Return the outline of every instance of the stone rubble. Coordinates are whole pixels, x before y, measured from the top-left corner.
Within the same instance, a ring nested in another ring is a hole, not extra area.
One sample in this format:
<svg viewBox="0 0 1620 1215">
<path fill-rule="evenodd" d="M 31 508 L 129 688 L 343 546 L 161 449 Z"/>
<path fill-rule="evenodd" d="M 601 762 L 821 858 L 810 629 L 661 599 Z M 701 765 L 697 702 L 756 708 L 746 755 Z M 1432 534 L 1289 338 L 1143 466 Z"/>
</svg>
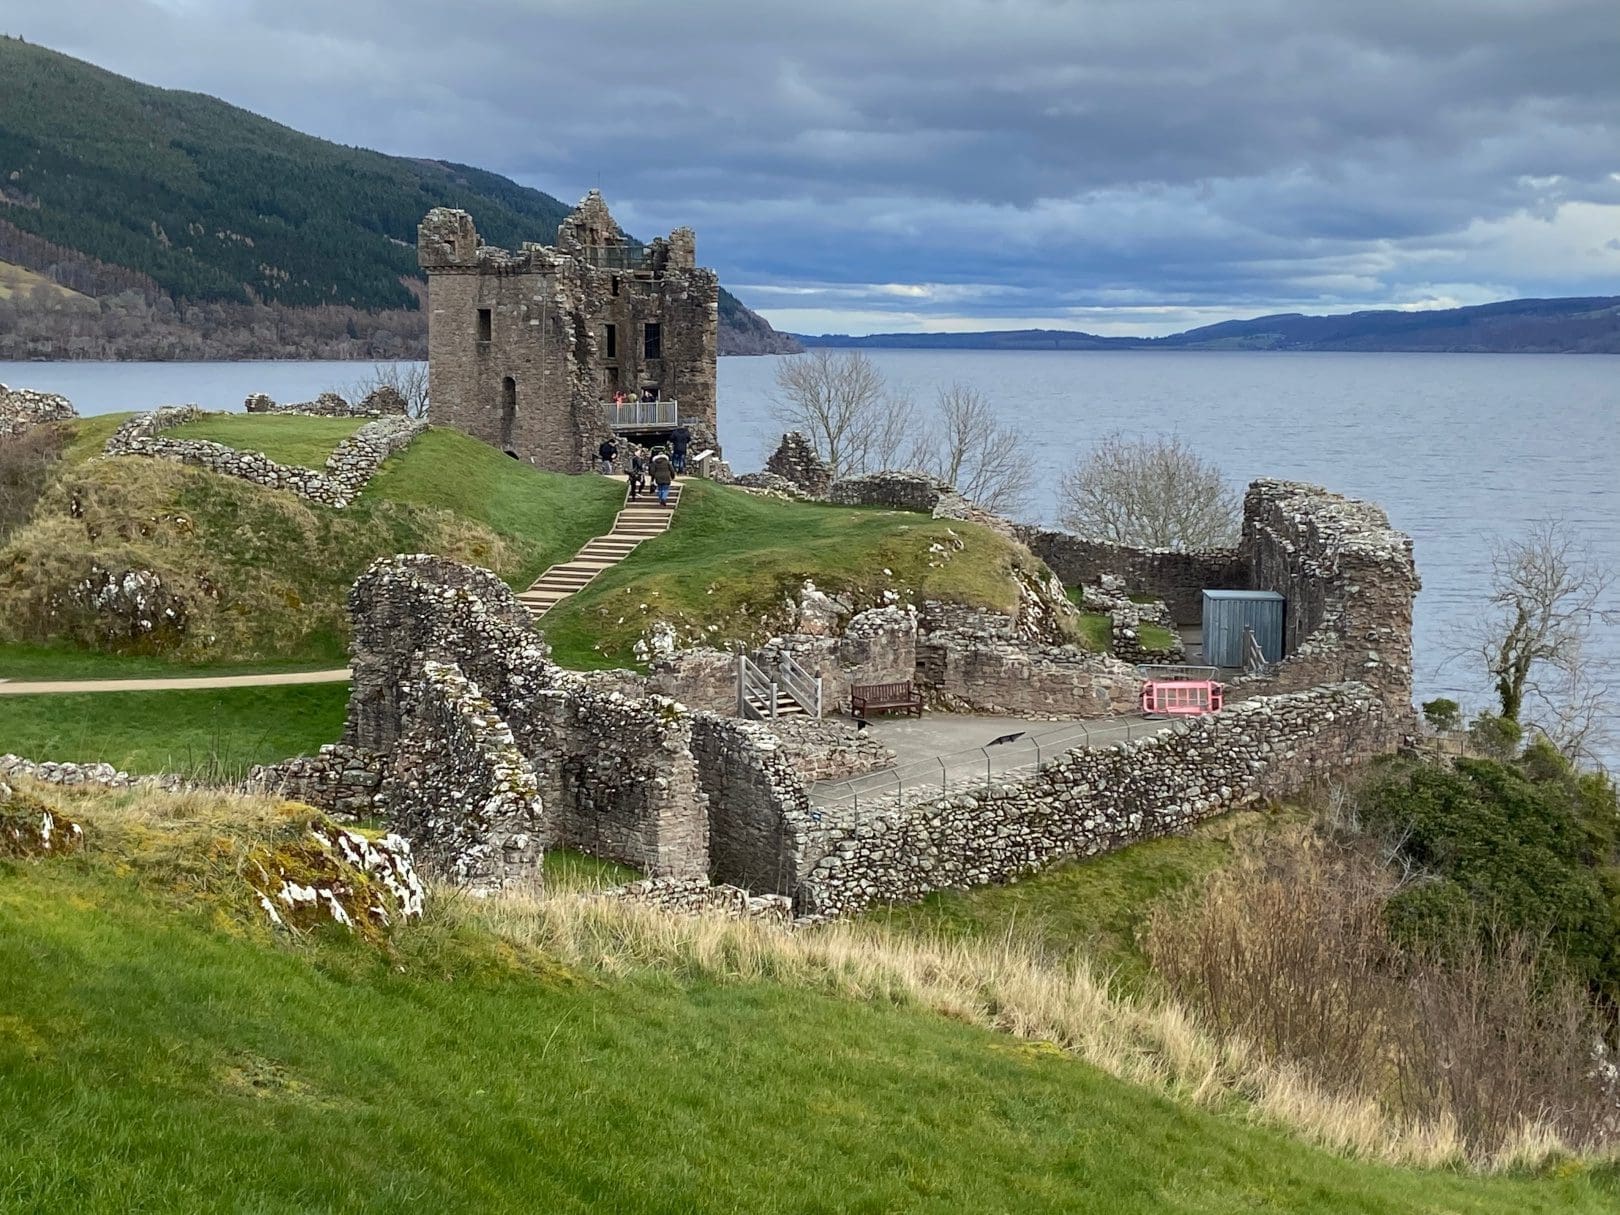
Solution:
<svg viewBox="0 0 1620 1215">
<path fill-rule="evenodd" d="M 23 388 L 10 388 L 0 382 L 0 438 L 16 436 L 38 424 L 69 420 L 78 416 L 70 401 L 62 395 Z"/>
</svg>

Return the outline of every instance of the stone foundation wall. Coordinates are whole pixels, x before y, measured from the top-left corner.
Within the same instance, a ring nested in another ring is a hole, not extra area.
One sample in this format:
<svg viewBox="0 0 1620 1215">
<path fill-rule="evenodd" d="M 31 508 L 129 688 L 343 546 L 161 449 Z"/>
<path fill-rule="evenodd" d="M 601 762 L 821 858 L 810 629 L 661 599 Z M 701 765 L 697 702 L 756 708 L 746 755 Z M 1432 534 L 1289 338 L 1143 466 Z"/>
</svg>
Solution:
<svg viewBox="0 0 1620 1215">
<path fill-rule="evenodd" d="M 932 514 L 943 498 L 956 496 L 952 486 L 926 473 L 907 471 L 884 471 L 858 476 L 841 478 L 832 482 L 826 489 L 826 500 L 834 504 L 848 506 L 879 506 L 894 509 Z"/>
<path fill-rule="evenodd" d="M 208 441 L 171 439 L 162 433 L 207 415 L 195 405 L 166 406 L 129 420 L 117 429 L 104 446 L 109 456 L 140 456 L 177 461 L 278 490 L 292 492 L 308 500 L 340 509 L 349 505 L 389 456 L 409 445 L 427 427 L 424 422 L 401 416 L 384 417 L 363 427 L 336 445 L 323 472 L 279 464 L 257 452 L 239 450 Z"/>
<path fill-rule="evenodd" d="M 691 709 L 726 716 L 734 715 L 737 710 L 737 658 L 735 654 L 703 647 L 677 651 L 652 663 L 646 686 L 650 692 L 666 696 Z"/>
<path fill-rule="evenodd" d="M 808 783 L 822 780 L 845 779 L 891 765 L 896 754 L 867 730 L 862 730 L 846 719 L 834 717 L 817 718 L 789 716 L 766 723 L 780 745 L 782 753 L 802 781 Z"/>
<path fill-rule="evenodd" d="M 398 390 L 388 385 L 382 385 L 370 391 L 361 401 L 352 403 L 336 392 L 322 392 L 314 401 L 280 404 L 264 393 L 250 394 L 243 402 L 247 413 L 273 413 L 311 416 L 376 418 L 407 414 L 408 402 Z"/>
<path fill-rule="evenodd" d="M 800 914 L 843 915 L 880 902 L 914 900 L 933 890 L 1003 882 L 1061 858 L 1091 855 L 1181 830 L 1207 817 L 1260 798 L 1283 796 L 1349 766 L 1390 741 L 1389 718 L 1383 702 L 1363 684 L 1344 684 L 1246 702 L 1212 715 L 1174 724 L 1158 735 L 1102 749 L 1072 751 L 1024 781 L 878 814 L 864 822 L 818 828 L 807 843 L 808 854 L 818 858 L 794 897 Z"/>
<path fill-rule="evenodd" d="M 29 389 L 12 389 L 0 383 L 0 438 L 14 436 L 38 424 L 70 420 L 78 415 L 68 399 L 60 395 Z"/>
<path fill-rule="evenodd" d="M 1094 583 L 1107 574 L 1122 579 L 1131 592 L 1150 593 L 1164 600 L 1177 623 L 1201 624 L 1203 589 L 1240 589 L 1250 587 L 1247 565 L 1238 549 L 1195 552 L 1133 548 L 1030 525 L 1016 527 L 1018 537 L 1070 587 Z"/>
<path fill-rule="evenodd" d="M 792 900 L 780 895 L 754 895 L 748 890 L 729 885 L 716 885 L 703 878 L 670 878 L 666 877 L 641 880 L 598 892 L 589 897 L 646 905 L 667 913 L 682 915 L 710 915 L 730 919 L 757 919 L 785 924 L 792 920 Z"/>
<path fill-rule="evenodd" d="M 372 815 L 386 770 L 383 757 L 374 752 L 339 743 L 322 746 L 316 755 L 295 757 L 275 764 L 258 766 L 251 769 L 243 788 L 245 792 L 275 795 L 316 807 L 336 817 L 356 819 Z"/>
</svg>

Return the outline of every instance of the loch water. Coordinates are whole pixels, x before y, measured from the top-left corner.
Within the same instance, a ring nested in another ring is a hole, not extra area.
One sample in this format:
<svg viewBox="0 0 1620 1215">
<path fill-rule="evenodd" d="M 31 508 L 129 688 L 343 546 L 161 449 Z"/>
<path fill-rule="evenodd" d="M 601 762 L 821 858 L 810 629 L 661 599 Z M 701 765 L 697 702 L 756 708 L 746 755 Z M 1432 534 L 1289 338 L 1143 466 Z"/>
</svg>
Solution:
<svg viewBox="0 0 1620 1215">
<path fill-rule="evenodd" d="M 1026 518 L 1052 519 L 1060 489 L 1094 442 L 1108 432 L 1174 433 L 1204 452 L 1239 486 L 1258 475 L 1300 479 L 1382 504 L 1396 527 L 1413 536 L 1423 587 L 1416 610 L 1418 696 L 1451 695 L 1475 707 L 1488 704 L 1487 686 L 1463 662 L 1446 661 L 1453 635 L 1477 613 L 1493 535 L 1512 535 L 1534 519 L 1562 518 L 1615 570 L 1620 563 L 1620 356 L 1198 352 L 1006 352 L 868 351 L 892 388 L 912 399 L 923 419 L 937 390 L 957 382 L 980 390 L 1016 432 L 1037 475 Z M 354 384 L 369 368 L 353 363 L 250 362 L 194 364 L 0 363 L 0 382 L 64 393 L 85 415 L 191 401 L 213 409 L 240 409 L 247 393 L 263 391 L 281 401 L 310 399 L 320 391 Z M 759 468 L 782 430 L 771 403 L 776 357 L 721 359 L 719 371 L 721 433 L 727 456 L 739 471 Z M 1620 627 L 1609 627 L 1595 640 L 1594 657 L 1620 662 Z"/>
</svg>

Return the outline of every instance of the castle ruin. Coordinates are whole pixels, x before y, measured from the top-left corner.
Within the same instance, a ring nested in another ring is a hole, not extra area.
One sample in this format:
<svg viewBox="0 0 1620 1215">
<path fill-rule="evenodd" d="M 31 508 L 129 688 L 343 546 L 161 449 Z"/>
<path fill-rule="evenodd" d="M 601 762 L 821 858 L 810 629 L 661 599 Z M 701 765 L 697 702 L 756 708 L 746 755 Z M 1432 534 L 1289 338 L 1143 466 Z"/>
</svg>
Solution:
<svg viewBox="0 0 1620 1215">
<path fill-rule="evenodd" d="M 483 244 L 467 211 L 435 207 L 419 226 L 418 258 L 429 279 L 429 376 L 433 416 L 542 469 L 575 474 L 591 467 L 599 444 L 614 432 L 645 442 L 662 442 L 681 424 L 707 444 L 715 438 L 718 279 L 714 271 L 696 265 L 694 233 L 686 227 L 642 245 L 624 234 L 594 189 L 560 225 L 555 247 L 526 242 L 515 252 Z"/>
</svg>

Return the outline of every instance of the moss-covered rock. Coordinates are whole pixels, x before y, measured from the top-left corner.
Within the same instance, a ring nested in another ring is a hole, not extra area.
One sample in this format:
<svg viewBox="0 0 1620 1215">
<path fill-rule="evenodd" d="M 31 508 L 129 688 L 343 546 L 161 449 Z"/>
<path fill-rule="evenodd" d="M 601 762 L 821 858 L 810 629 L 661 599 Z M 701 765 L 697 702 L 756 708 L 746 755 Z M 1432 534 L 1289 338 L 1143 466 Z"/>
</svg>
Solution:
<svg viewBox="0 0 1620 1215">
<path fill-rule="evenodd" d="M 83 845 L 84 834 L 81 826 L 44 801 L 27 793 L 16 792 L 0 782 L 0 858 L 39 858 L 65 855 L 79 850 Z"/>
<path fill-rule="evenodd" d="M 419 918 L 425 893 L 412 863 L 409 842 L 394 834 L 377 841 L 316 816 L 290 829 L 285 838 L 260 842 L 248 853 L 242 870 L 266 915 L 275 926 L 298 934 L 326 924 L 337 924 L 369 939 L 378 939 L 393 925 Z"/>
</svg>

